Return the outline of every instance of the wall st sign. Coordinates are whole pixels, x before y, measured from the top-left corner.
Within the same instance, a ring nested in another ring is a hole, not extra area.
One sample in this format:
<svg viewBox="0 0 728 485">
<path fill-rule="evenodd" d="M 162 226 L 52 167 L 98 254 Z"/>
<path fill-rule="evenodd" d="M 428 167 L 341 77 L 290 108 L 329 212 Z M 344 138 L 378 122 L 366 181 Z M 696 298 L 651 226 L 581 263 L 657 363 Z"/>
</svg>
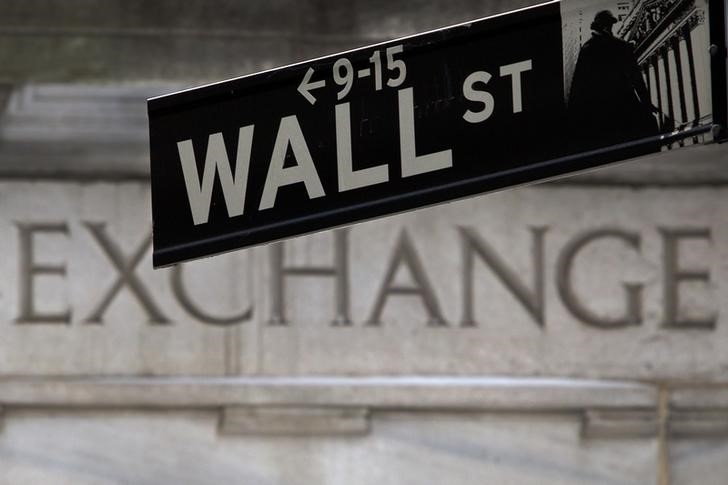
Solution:
<svg viewBox="0 0 728 485">
<path fill-rule="evenodd" d="M 724 6 L 721 0 L 635 2 L 629 14 L 619 18 L 590 0 L 557 0 L 517 11 L 153 99 L 149 105 L 155 267 L 162 266 L 561 175 L 652 152 L 722 138 L 726 121 L 726 76 Z"/>
</svg>

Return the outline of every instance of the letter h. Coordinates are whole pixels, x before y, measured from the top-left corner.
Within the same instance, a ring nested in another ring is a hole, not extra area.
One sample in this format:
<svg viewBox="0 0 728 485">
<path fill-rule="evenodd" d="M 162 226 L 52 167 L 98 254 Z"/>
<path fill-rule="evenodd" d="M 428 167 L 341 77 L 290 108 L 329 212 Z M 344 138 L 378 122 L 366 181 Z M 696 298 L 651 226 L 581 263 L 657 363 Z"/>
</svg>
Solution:
<svg viewBox="0 0 728 485">
<path fill-rule="evenodd" d="M 348 229 L 341 229 L 333 232 L 334 238 L 334 261 L 331 267 L 312 266 L 306 267 L 301 266 L 293 267 L 284 265 L 285 253 L 285 243 L 281 242 L 271 245 L 270 257 L 271 267 L 271 311 L 269 325 L 287 325 L 285 306 L 285 289 L 286 277 L 333 277 L 336 281 L 335 289 L 336 309 L 336 315 L 332 323 L 335 326 L 351 326 L 349 295 L 348 239 Z"/>
</svg>

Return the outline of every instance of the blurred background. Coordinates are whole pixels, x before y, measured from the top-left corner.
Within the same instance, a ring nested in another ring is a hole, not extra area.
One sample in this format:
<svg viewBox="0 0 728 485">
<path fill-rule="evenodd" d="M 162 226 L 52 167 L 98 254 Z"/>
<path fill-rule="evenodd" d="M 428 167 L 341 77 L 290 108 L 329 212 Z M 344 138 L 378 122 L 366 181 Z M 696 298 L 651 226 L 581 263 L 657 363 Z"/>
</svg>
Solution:
<svg viewBox="0 0 728 485">
<path fill-rule="evenodd" d="M 529 1 L 309 0 L 1 0 L 0 13 L 0 484 L 234 483 L 257 484 L 483 484 L 728 484 L 728 175 L 725 148 L 714 144 L 689 146 L 562 180 L 475 198 L 158 271 L 151 270 L 151 216 L 146 98 L 535 4 Z M 674 36 L 706 27 L 704 3 L 687 0 L 652 1 L 609 2 L 624 20 L 648 15 L 664 29 L 654 52 L 666 53 L 664 69 L 675 69 Z M 661 92 L 665 102 L 679 119 L 679 93 Z M 706 115 L 692 99 L 681 122 Z"/>
</svg>

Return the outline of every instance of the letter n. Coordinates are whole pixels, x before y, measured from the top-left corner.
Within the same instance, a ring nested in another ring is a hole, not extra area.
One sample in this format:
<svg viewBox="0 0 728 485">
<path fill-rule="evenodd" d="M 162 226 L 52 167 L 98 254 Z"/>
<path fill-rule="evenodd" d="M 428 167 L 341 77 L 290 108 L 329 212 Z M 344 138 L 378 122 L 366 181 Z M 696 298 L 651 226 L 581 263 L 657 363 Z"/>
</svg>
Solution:
<svg viewBox="0 0 728 485">
<path fill-rule="evenodd" d="M 524 284 L 517 271 L 509 267 L 490 245 L 471 227 L 460 227 L 462 245 L 463 277 L 463 311 L 462 326 L 469 327 L 477 326 L 474 314 L 474 292 L 473 285 L 475 258 L 476 254 L 493 272 L 523 306 L 534 320 L 540 327 L 544 327 L 544 236 L 548 228 L 537 227 L 531 229 L 533 240 L 532 256 L 533 260 L 533 278 L 532 289 Z"/>
</svg>

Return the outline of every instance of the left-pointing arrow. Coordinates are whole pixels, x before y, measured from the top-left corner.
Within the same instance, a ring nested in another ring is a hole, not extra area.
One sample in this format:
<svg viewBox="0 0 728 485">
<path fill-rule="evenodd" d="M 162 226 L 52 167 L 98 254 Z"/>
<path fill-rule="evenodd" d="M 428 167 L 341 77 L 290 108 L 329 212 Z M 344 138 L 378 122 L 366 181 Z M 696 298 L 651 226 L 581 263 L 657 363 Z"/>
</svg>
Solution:
<svg viewBox="0 0 728 485">
<path fill-rule="evenodd" d="M 311 79 L 314 73 L 315 72 L 313 68 L 309 68 L 304 77 L 302 81 L 298 87 L 298 91 L 308 100 L 310 104 L 314 105 L 316 102 L 316 98 L 312 95 L 310 91 L 315 89 L 324 88 L 326 84 L 325 80 L 322 80 L 311 82 Z"/>
</svg>

